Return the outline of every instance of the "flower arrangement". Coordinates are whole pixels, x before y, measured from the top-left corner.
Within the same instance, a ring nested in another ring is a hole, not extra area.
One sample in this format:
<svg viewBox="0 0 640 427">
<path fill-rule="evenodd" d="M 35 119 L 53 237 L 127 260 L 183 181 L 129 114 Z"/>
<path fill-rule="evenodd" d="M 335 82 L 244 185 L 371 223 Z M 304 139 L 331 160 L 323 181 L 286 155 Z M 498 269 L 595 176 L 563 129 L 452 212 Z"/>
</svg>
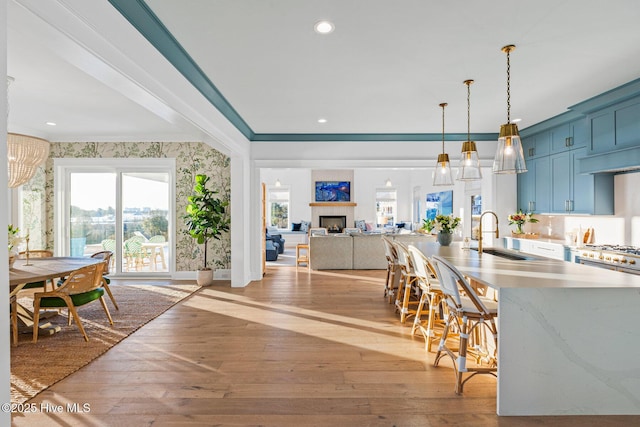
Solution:
<svg viewBox="0 0 640 427">
<path fill-rule="evenodd" d="M 8 226 L 8 250 L 10 251 L 16 246 L 23 242 L 23 238 L 19 236 L 19 228 L 15 227 L 14 227 L 10 224 Z"/>
<path fill-rule="evenodd" d="M 433 221 L 433 225 L 437 232 L 441 233 L 445 233 L 452 234 L 455 229 L 460 223 L 461 219 L 460 217 L 455 217 L 452 215 L 446 215 L 438 214 Z"/>
<path fill-rule="evenodd" d="M 435 223 L 434 225 L 435 219 L 423 219 L 423 223 L 422 228 L 424 231 L 425 229 L 427 233 L 431 233 L 431 232 L 435 227 Z"/>
<path fill-rule="evenodd" d="M 508 216 L 509 225 L 516 224 L 516 234 L 524 234 L 523 225 L 528 222 L 531 223 L 535 223 L 539 222 L 538 219 L 534 218 L 532 213 L 523 213 L 521 209 L 516 213 Z"/>
</svg>

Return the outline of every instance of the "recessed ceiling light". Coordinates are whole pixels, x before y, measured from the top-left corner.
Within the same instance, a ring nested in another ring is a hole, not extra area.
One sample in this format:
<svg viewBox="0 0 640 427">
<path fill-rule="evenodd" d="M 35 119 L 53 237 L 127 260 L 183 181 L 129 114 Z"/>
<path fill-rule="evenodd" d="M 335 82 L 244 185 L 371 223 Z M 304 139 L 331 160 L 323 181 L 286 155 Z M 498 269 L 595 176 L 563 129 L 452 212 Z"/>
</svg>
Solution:
<svg viewBox="0 0 640 427">
<path fill-rule="evenodd" d="M 56 126 L 56 123 L 54 122 L 49 122 L 51 121 L 47 122 L 44 124 L 51 126 Z"/>
<path fill-rule="evenodd" d="M 327 119 L 323 118 L 319 118 L 317 121 L 317 122 L 322 124 L 327 122 Z"/>
<path fill-rule="evenodd" d="M 318 22 L 314 25 L 314 29 L 317 33 L 322 34 L 327 34 L 332 33 L 335 27 L 333 23 L 329 21 L 323 20 Z"/>
<path fill-rule="evenodd" d="M 516 118 L 511 121 L 513 123 L 517 123 L 522 121 L 522 119 L 520 118 Z"/>
</svg>

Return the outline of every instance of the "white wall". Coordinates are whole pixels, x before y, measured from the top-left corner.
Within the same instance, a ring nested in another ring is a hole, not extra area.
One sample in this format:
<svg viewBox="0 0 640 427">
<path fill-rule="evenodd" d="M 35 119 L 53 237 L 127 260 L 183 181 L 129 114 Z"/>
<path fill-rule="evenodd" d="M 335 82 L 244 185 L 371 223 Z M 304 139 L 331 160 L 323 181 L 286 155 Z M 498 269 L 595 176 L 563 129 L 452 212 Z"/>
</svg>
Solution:
<svg viewBox="0 0 640 427">
<path fill-rule="evenodd" d="M 0 269 L 0 282 L 5 288 L 0 297 L 1 316 L 0 327 L 0 346 L 3 350 L 0 356 L 0 402 L 5 403 L 10 403 L 10 369 L 9 300 L 8 286 L 9 282 L 9 274 L 6 263 L 8 258 L 7 234 L 3 233 L 4 237 L 0 243 L 0 260 L 5 261 L 4 268 Z M 7 74 L 7 37 L 6 33 L 7 23 L 7 0 L 0 0 L 0 44 L 0 77 L 2 81 L 0 91 L 0 99 L 7 100 L 6 78 Z M 7 184 L 7 161 L 2 161 L 0 165 L 0 200 L 9 200 L 9 194 Z M 7 132 L 7 103 L 2 100 L 0 107 L 0 129 L 4 136 Z M 0 425 L 11 425 L 11 411 L 3 410 L 0 414 Z M 0 229 L 5 230 L 8 224 L 9 206 L 5 206 L 5 210 L 0 216 Z M 0 159 L 5 159 L 7 155 L 7 145 L 4 141 L 0 146 Z"/>
</svg>

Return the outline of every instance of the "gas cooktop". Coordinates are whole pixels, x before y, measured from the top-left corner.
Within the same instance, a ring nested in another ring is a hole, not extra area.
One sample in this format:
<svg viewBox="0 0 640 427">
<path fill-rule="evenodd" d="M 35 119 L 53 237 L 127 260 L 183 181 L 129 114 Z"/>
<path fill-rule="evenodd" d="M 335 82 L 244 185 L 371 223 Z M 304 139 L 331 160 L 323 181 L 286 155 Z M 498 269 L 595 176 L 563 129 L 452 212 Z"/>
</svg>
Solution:
<svg viewBox="0 0 640 427">
<path fill-rule="evenodd" d="M 595 251 L 604 251 L 620 253 L 640 255 L 640 248 L 632 246 L 620 245 L 611 245 L 603 244 L 599 245 L 589 244 L 590 245 L 585 245 L 584 249 Z"/>
</svg>

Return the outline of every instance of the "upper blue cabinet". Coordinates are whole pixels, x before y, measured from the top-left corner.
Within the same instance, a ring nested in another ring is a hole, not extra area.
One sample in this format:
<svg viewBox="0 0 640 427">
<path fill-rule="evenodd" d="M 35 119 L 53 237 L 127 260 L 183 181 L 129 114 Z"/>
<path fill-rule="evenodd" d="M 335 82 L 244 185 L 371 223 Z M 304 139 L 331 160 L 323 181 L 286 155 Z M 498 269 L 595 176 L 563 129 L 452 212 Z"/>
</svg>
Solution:
<svg viewBox="0 0 640 427">
<path fill-rule="evenodd" d="M 638 79 L 585 101 L 570 108 L 571 110 L 585 115 L 587 122 L 587 155 L 579 161 L 578 166 L 580 173 L 599 173 L 616 172 L 640 169 L 640 79 Z"/>
<path fill-rule="evenodd" d="M 522 138 L 522 143 L 525 160 L 534 159 L 540 157 L 545 156 L 549 154 L 550 139 L 550 133 L 547 131 L 536 134 Z"/>
<path fill-rule="evenodd" d="M 620 103 L 599 111 L 588 114 L 588 120 L 591 126 L 591 142 L 589 146 L 589 154 L 595 154 L 623 148 L 636 146 L 640 145 L 640 96 Z"/>
<path fill-rule="evenodd" d="M 550 135 L 550 153 L 553 154 L 585 147 L 588 145 L 588 139 L 587 120 L 584 118 L 579 118 L 568 123 L 562 124 L 554 127 L 549 131 Z"/>
</svg>

